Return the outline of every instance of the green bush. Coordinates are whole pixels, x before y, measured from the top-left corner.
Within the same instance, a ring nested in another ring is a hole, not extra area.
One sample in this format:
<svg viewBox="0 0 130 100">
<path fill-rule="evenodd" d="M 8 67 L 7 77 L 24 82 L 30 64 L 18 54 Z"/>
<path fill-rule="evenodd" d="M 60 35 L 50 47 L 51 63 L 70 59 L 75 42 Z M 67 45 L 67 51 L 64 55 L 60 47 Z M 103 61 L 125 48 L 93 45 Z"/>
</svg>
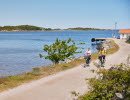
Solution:
<svg viewBox="0 0 130 100">
<path fill-rule="evenodd" d="M 98 78 L 92 78 L 87 80 L 89 80 L 90 90 L 87 94 L 84 95 L 79 97 L 80 100 L 113 100 L 111 99 L 116 100 L 112 98 L 116 97 L 115 96 L 115 93 L 121 93 L 123 96 L 123 100 L 130 100 L 130 68 L 127 66 L 122 64 L 117 66 L 112 67 L 109 69 L 108 70 L 104 69 L 99 69 L 101 70 L 97 72 Z"/>
<path fill-rule="evenodd" d="M 60 62 L 58 61 L 64 61 L 65 59 L 69 59 L 69 57 L 74 55 L 76 53 L 80 53 L 82 52 L 78 52 L 76 51 L 80 48 L 78 47 L 76 47 L 76 43 L 70 38 L 67 40 L 62 41 L 57 38 L 55 42 L 56 43 L 54 43 L 51 45 L 44 45 L 44 49 L 43 50 L 48 53 L 48 56 L 42 56 L 42 54 L 39 54 L 40 58 L 45 57 L 45 59 L 49 59 L 50 60 L 54 63 L 56 64 Z"/>
</svg>

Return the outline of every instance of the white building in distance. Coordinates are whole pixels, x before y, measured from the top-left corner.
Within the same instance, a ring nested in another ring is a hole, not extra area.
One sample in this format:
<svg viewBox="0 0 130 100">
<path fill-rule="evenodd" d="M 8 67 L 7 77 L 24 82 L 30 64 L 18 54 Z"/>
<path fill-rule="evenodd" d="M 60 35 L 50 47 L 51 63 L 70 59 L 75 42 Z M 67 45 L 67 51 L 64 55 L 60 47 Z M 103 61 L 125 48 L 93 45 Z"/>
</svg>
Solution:
<svg viewBox="0 0 130 100">
<path fill-rule="evenodd" d="M 122 29 L 120 30 L 119 31 L 120 35 L 120 39 L 128 39 L 130 36 L 130 29 Z"/>
</svg>

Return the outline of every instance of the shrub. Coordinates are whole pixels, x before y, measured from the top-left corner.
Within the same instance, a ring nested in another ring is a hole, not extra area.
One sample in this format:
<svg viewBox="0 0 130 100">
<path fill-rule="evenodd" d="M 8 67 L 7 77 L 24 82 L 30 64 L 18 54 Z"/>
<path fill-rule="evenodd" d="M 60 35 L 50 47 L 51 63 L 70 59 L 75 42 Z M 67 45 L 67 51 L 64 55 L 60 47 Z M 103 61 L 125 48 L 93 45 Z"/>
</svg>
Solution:
<svg viewBox="0 0 130 100">
<path fill-rule="evenodd" d="M 115 97 L 115 93 L 119 93 L 123 95 L 123 100 L 127 100 L 126 99 L 130 100 L 130 68 L 127 66 L 122 64 L 111 68 L 107 70 L 103 69 L 99 69 L 101 70 L 97 72 L 98 78 L 97 80 L 97 78 L 93 78 L 89 79 L 90 91 L 86 94 L 78 98 L 81 100 L 111 100 Z"/>
<path fill-rule="evenodd" d="M 56 43 L 54 43 L 51 45 L 44 45 L 44 49 L 43 50 L 48 53 L 48 56 L 42 56 L 42 54 L 39 54 L 40 58 L 45 57 L 45 59 L 49 59 L 50 60 L 54 63 L 56 64 L 60 62 L 58 61 L 64 61 L 65 59 L 69 59 L 69 57 L 74 55 L 76 53 L 80 53 L 82 52 L 78 52 L 76 51 L 80 48 L 78 47 L 76 47 L 76 43 L 70 38 L 67 40 L 62 41 L 57 38 L 55 42 Z"/>
</svg>

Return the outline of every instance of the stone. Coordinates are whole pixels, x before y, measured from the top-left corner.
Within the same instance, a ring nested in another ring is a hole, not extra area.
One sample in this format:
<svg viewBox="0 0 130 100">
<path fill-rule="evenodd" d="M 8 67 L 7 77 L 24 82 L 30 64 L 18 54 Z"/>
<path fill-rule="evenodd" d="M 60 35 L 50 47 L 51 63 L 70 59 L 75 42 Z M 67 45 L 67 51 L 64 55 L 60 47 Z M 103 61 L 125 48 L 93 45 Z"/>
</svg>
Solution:
<svg viewBox="0 0 130 100">
<path fill-rule="evenodd" d="M 115 94 L 117 98 L 116 100 L 123 100 L 123 95 L 120 93 L 115 93 Z"/>
</svg>

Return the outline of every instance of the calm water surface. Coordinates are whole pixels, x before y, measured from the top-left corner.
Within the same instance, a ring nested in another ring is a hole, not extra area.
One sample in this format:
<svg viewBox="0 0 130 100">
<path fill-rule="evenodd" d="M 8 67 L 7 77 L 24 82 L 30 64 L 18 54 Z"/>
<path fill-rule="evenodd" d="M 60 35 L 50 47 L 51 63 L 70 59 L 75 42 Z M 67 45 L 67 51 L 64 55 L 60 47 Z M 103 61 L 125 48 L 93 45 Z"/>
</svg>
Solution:
<svg viewBox="0 0 130 100">
<path fill-rule="evenodd" d="M 0 32 L 0 77 L 6 76 L 19 74 L 32 70 L 32 68 L 37 67 L 44 66 L 52 63 L 48 60 L 43 59 L 39 58 L 39 53 L 41 53 L 44 55 L 46 55 L 46 53 L 42 50 L 44 45 L 47 44 L 51 44 L 56 40 L 54 39 L 58 38 L 62 40 L 65 40 L 69 38 L 71 38 L 77 43 L 83 42 L 87 44 L 81 44 L 77 46 L 83 47 L 86 48 L 82 50 L 84 52 L 80 54 L 76 54 L 75 56 L 82 56 L 86 49 L 87 47 L 91 47 L 92 51 L 95 52 L 96 52 L 95 46 L 92 46 L 91 43 L 91 38 L 111 38 L 112 36 L 112 31 L 51 31 L 46 31 L 44 32 Z"/>
</svg>

